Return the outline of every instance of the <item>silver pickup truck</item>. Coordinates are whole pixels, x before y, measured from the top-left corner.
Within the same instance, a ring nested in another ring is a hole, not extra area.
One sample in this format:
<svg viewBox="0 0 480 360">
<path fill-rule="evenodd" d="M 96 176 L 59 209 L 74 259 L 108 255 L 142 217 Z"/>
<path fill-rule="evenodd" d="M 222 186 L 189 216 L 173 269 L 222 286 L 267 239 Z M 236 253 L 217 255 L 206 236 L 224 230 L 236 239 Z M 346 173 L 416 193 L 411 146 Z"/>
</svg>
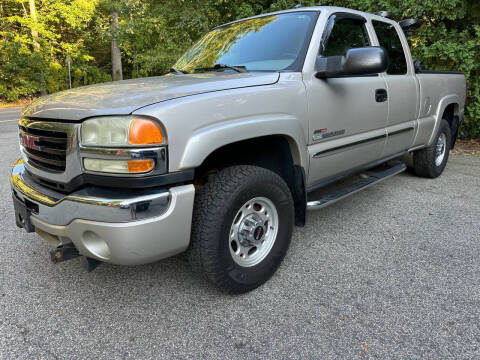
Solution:
<svg viewBox="0 0 480 360">
<path fill-rule="evenodd" d="M 17 225 L 46 239 L 53 245 L 52 260 L 58 262 L 82 255 L 90 271 L 101 262 L 126 265 L 145 264 L 186 251 L 193 269 L 224 290 L 238 293 L 251 290 L 265 282 L 277 269 L 288 249 L 294 225 L 304 226 L 307 209 L 318 209 L 410 168 L 419 176 L 434 178 L 442 173 L 455 142 L 458 128 L 463 119 L 466 90 L 465 77 L 460 73 L 423 71 L 420 63 L 412 60 L 403 26 L 386 17 L 337 7 L 310 7 L 273 13 L 233 22 L 213 29 L 181 57 L 168 75 L 100 84 L 61 92 L 38 99 L 23 111 L 19 124 L 21 158 L 13 165 L 11 184 Z"/>
</svg>

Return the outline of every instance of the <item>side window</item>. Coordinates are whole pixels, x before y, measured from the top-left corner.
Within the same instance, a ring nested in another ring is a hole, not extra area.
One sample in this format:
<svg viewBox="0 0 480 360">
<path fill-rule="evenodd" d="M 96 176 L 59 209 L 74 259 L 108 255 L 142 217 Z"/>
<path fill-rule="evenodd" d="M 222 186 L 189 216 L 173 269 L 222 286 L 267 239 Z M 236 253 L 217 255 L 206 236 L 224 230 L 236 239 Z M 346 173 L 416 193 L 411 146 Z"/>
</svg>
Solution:
<svg viewBox="0 0 480 360">
<path fill-rule="evenodd" d="M 387 70 L 387 74 L 396 75 L 402 75 L 407 73 L 407 64 L 405 54 L 399 37 L 397 31 L 393 25 L 379 21 L 372 21 L 373 26 L 377 36 L 380 45 L 386 50 L 389 62 Z"/>
<path fill-rule="evenodd" d="M 364 21 L 357 19 L 344 18 L 336 20 L 325 45 L 321 55 L 326 57 L 331 56 L 344 56 L 349 49 L 370 46 L 369 38 Z"/>
</svg>

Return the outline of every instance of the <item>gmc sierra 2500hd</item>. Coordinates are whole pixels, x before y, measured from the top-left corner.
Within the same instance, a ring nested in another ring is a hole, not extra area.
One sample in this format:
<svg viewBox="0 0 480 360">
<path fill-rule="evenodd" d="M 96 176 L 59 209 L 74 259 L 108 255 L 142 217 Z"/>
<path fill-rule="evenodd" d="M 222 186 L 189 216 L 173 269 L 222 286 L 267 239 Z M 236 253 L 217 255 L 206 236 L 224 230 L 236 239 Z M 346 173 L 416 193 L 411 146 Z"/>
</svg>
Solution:
<svg viewBox="0 0 480 360">
<path fill-rule="evenodd" d="M 432 178 L 439 176 L 444 169 L 463 117 L 466 90 L 465 77 L 460 73 L 422 71 L 420 64 L 412 60 L 402 24 L 385 17 L 337 7 L 310 7 L 273 13 L 233 22 L 213 29 L 181 57 L 168 75 L 100 84 L 61 92 L 38 99 L 24 110 L 19 121 L 21 157 L 14 165 L 11 176 L 16 223 L 30 233 L 34 231 L 54 245 L 51 257 L 56 263 L 82 254 L 91 270 L 100 262 L 128 265 L 148 263 L 186 251 L 193 268 L 222 289 L 237 293 L 251 290 L 265 282 L 279 266 L 289 246 L 293 227 L 304 225 L 307 209 L 321 208 L 359 190 L 403 171 L 409 165 L 417 175 Z M 308 194 L 359 172 L 366 174 L 353 184 L 338 187 L 310 200 Z"/>
</svg>

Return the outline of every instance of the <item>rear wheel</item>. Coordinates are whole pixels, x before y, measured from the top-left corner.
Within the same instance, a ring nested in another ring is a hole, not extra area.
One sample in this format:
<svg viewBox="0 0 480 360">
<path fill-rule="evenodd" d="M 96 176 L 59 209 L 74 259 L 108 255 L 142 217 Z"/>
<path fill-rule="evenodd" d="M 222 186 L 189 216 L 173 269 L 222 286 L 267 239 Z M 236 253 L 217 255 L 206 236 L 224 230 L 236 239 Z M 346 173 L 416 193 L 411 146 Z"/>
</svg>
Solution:
<svg viewBox="0 0 480 360">
<path fill-rule="evenodd" d="M 451 146 L 451 131 L 448 122 L 444 119 L 442 119 L 437 135 L 432 145 L 424 149 L 419 150 L 413 153 L 413 159 L 414 171 L 416 175 L 429 178 L 435 178 L 441 175 L 447 163 Z"/>
<path fill-rule="evenodd" d="M 235 166 L 224 169 L 214 176 L 196 195 L 193 218 L 191 243 L 188 253 L 189 260 L 194 270 L 219 287 L 229 292 L 240 293 L 249 291 L 259 286 L 269 279 L 277 269 L 285 255 L 289 245 L 293 228 L 294 214 L 293 200 L 288 186 L 278 175 L 266 169 L 254 166 Z"/>
</svg>

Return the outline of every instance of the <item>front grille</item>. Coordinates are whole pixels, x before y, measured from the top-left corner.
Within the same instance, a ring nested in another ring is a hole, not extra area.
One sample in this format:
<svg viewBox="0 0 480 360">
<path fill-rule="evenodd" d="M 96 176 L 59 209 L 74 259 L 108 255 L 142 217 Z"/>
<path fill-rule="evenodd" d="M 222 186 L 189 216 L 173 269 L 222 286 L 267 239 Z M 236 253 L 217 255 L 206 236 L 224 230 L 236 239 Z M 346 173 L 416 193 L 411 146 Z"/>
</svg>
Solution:
<svg viewBox="0 0 480 360">
<path fill-rule="evenodd" d="M 61 172 L 65 171 L 67 146 L 67 134 L 63 132 L 44 130 L 20 126 L 19 134 L 24 153 L 27 157 L 30 164 L 41 169 L 48 171 Z"/>
</svg>

